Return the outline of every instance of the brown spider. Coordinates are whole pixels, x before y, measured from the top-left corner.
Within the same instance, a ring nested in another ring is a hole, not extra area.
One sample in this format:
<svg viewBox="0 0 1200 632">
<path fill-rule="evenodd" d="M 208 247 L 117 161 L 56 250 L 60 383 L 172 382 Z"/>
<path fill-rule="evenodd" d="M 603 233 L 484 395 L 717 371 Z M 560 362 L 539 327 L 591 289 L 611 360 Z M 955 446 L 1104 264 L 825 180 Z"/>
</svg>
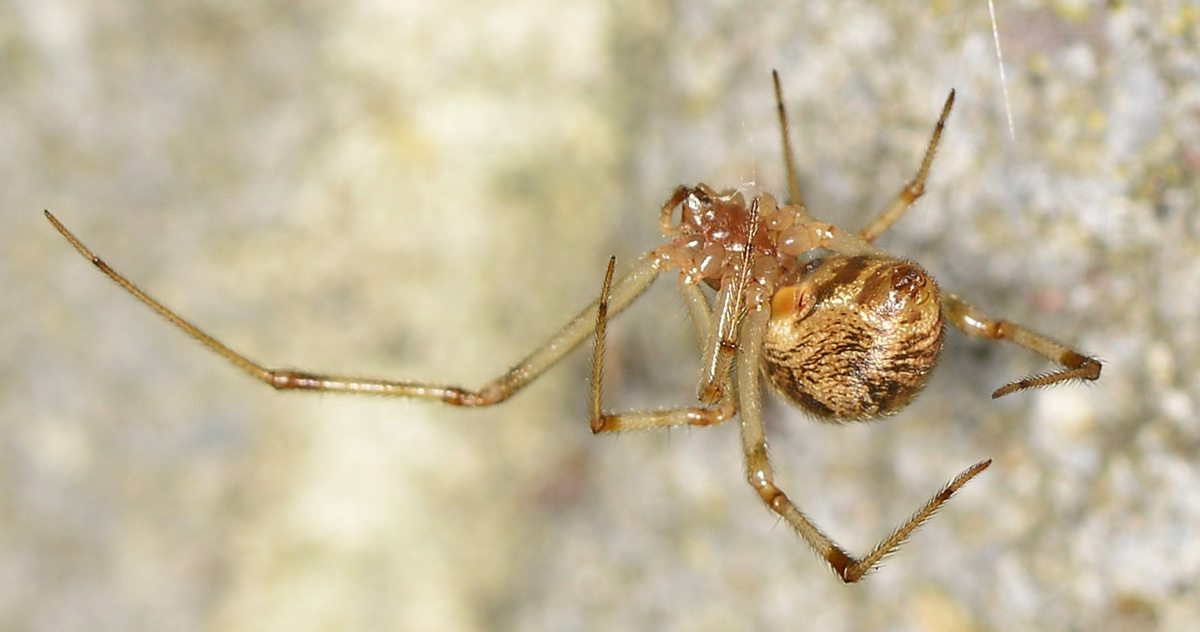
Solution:
<svg viewBox="0 0 1200 632">
<path fill-rule="evenodd" d="M 967 482 L 991 465 L 988 459 L 959 474 L 865 556 L 854 559 L 809 520 L 775 484 L 763 427 L 759 381 L 760 370 L 783 397 L 823 421 L 856 421 L 883 417 L 901 410 L 922 389 L 942 350 L 946 320 L 970 335 L 1012 341 L 1058 364 L 1063 369 L 1010 383 L 994 391 L 992 398 L 1074 379 L 1097 380 L 1101 362 L 1011 322 L 992 319 L 951 294 L 941 293 L 934 279 L 916 263 L 890 255 L 871 244 L 921 196 L 937 145 L 954 101 L 954 91 L 947 98 L 916 176 L 868 226 L 855 235 L 813 218 L 803 204 L 796 175 L 778 74 L 772 73 L 792 203 L 780 207 L 773 196 L 759 192 L 748 205 L 740 192 L 717 192 L 706 185 L 679 186 L 661 209 L 660 223 L 668 243 L 644 255 L 631 271 L 613 283 L 615 260 L 610 258 L 600 297 L 521 362 L 477 390 L 425 382 L 354 377 L 266 368 L 211 337 L 147 294 L 100 259 L 47 210 L 47 219 L 82 255 L 137 299 L 253 377 L 278 389 L 297 389 L 434 399 L 458 406 L 487 406 L 503 402 L 543 373 L 594 332 L 595 338 L 591 386 L 591 430 L 597 433 L 683 425 L 707 426 L 720 423 L 740 412 L 748 481 L 772 510 L 781 515 L 846 583 L 860 580 Z M 698 390 L 699 406 L 605 414 L 601 402 L 604 340 L 608 318 L 629 306 L 661 272 L 679 268 L 678 284 L 704 352 Z M 717 290 L 712 305 L 700 284 Z"/>
</svg>

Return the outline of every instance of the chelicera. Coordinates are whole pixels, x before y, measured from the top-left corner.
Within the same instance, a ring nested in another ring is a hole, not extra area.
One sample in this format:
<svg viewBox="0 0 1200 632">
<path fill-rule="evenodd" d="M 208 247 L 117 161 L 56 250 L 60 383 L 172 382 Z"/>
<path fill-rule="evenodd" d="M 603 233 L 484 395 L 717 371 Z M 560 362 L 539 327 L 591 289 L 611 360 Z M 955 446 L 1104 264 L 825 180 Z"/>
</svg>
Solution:
<svg viewBox="0 0 1200 632">
<path fill-rule="evenodd" d="M 795 172 L 778 74 L 774 84 L 791 200 L 782 206 L 768 193 L 757 193 L 748 202 L 740 191 L 717 191 L 703 184 L 678 187 L 661 209 L 660 221 L 667 243 L 643 256 L 628 272 L 614 282 L 615 259 L 610 259 L 599 298 L 511 369 L 476 390 L 428 382 L 355 377 L 265 367 L 213 338 L 149 295 L 101 260 L 47 211 L 47 219 L 87 259 L 137 299 L 253 377 L 275 388 L 410 397 L 472 407 L 499 404 L 527 385 L 591 335 L 595 338 L 590 402 L 591 430 L 600 433 L 684 425 L 709 426 L 739 415 L 748 481 L 765 503 L 799 533 L 845 582 L 856 582 L 894 550 L 960 488 L 990 465 L 986 459 L 961 472 L 865 556 L 853 558 L 807 518 L 775 483 L 762 420 L 760 377 L 765 377 L 782 397 L 822 421 L 841 422 L 876 419 L 898 412 L 920 392 L 941 355 L 947 321 L 968 334 L 994 340 L 1009 340 L 1061 366 L 1058 370 L 1013 382 L 994 391 L 993 398 L 1071 380 L 1095 380 L 1101 375 L 1101 362 L 1009 321 L 992 319 L 953 294 L 942 292 L 930 274 L 914 262 L 891 255 L 872 244 L 920 197 L 955 94 L 949 93 L 916 175 L 872 222 L 855 234 L 814 218 L 804 205 Z M 607 413 L 602 406 L 604 347 L 608 319 L 629 306 L 661 273 L 677 270 L 677 282 L 703 350 L 697 405 L 659 410 Z M 702 285 L 716 292 L 712 301 Z"/>
</svg>

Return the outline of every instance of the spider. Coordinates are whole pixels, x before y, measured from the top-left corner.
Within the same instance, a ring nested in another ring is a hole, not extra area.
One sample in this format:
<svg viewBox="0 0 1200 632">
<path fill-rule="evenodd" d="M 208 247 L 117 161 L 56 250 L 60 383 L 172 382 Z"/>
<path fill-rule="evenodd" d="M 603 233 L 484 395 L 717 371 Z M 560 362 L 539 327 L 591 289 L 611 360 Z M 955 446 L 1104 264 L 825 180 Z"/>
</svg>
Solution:
<svg viewBox="0 0 1200 632">
<path fill-rule="evenodd" d="M 419 398 L 470 407 L 498 405 L 529 384 L 592 334 L 594 339 L 590 393 L 590 426 L 594 434 L 684 425 L 711 426 L 740 415 L 747 480 L 766 505 L 784 519 L 844 582 L 856 582 L 874 568 L 955 493 L 992 463 L 990 459 L 976 463 L 955 477 L 866 555 L 854 558 L 815 525 L 776 484 L 762 421 L 760 372 L 782 397 L 823 422 L 847 422 L 882 418 L 898 412 L 922 390 L 942 351 L 946 321 L 972 336 L 1011 341 L 1063 367 L 1057 370 L 1015 381 L 993 391 L 992 398 L 1071 380 L 1097 380 L 1102 363 L 1013 322 L 993 319 L 952 294 L 942 292 L 930 274 L 914 262 L 888 254 L 873 244 L 921 195 L 956 93 L 949 93 L 916 174 L 874 220 L 856 234 L 813 218 L 806 208 L 798 185 L 779 76 L 773 71 L 774 89 L 791 202 L 782 206 L 769 193 L 756 193 L 748 204 L 740 191 L 717 191 L 704 184 L 677 187 L 661 208 L 660 223 L 667 243 L 643 256 L 628 273 L 614 281 L 615 258 L 610 258 L 599 297 L 517 365 L 475 390 L 430 382 L 333 375 L 263 366 L 215 339 L 139 288 L 92 252 L 47 210 L 46 217 L 77 251 L 138 300 L 254 378 L 280 390 L 307 390 Z M 602 407 L 602 372 L 608 319 L 631 305 L 661 273 L 678 269 L 677 283 L 703 351 L 697 405 L 611 414 Z M 716 291 L 711 304 L 702 284 Z"/>
</svg>

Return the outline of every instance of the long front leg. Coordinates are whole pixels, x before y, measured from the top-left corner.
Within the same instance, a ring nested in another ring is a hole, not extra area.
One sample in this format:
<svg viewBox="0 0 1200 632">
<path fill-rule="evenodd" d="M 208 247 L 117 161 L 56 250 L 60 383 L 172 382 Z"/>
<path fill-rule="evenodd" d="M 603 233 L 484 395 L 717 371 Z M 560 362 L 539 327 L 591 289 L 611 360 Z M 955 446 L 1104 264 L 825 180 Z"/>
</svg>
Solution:
<svg viewBox="0 0 1200 632">
<path fill-rule="evenodd" d="M 997 398 L 1019 391 L 1046 386 L 1074 379 L 1095 380 L 1099 378 L 1102 368 L 1101 362 L 1095 358 L 1081 354 L 1066 346 L 1012 322 L 992 319 L 953 294 L 945 294 L 942 299 L 945 314 L 954 325 L 967 334 L 994 340 L 1009 340 L 1063 366 L 1061 370 L 1025 378 L 1008 384 L 994 391 L 992 397 Z"/>
<path fill-rule="evenodd" d="M 940 490 L 904 523 L 874 547 L 870 553 L 860 558 L 853 557 L 815 525 L 788 497 L 777 485 L 769 457 L 761 412 L 761 399 L 758 374 L 760 350 L 769 312 L 762 310 L 747 317 L 743 331 L 737 378 L 740 401 L 743 446 L 749 483 L 758 493 L 766 505 L 779 515 L 800 535 L 816 554 L 822 557 L 842 580 L 848 583 L 856 582 L 876 566 L 887 555 L 896 549 L 949 498 L 970 480 L 989 466 L 990 460 L 980 462 L 963 472 Z"/>
<path fill-rule="evenodd" d="M 585 339 L 592 330 L 598 301 L 585 308 L 552 337 L 514 367 L 476 390 L 428 382 L 335 375 L 278 368 L 269 368 L 254 361 L 208 334 L 145 292 L 106 263 L 79 240 L 49 211 L 45 211 L 46 217 L 79 253 L 125 290 L 177 327 L 256 379 L 280 390 L 305 390 L 390 396 L 435 400 L 458 406 L 488 406 L 504 401 L 555 364 Z M 641 259 L 633 269 L 613 285 L 609 307 L 613 314 L 620 312 L 649 287 L 661 270 L 660 255 L 653 252 Z"/>
</svg>

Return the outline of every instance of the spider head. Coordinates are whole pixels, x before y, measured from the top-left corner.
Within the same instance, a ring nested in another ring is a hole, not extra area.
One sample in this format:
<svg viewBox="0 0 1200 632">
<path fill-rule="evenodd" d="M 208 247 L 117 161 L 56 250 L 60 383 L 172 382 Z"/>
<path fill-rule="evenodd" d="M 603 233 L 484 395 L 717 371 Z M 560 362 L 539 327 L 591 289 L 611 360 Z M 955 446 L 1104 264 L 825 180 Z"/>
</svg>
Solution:
<svg viewBox="0 0 1200 632">
<path fill-rule="evenodd" d="M 692 187 L 680 186 L 662 208 L 661 223 L 663 232 L 672 241 L 661 249 L 669 254 L 672 264 L 681 268 L 690 282 L 703 282 L 715 289 L 741 265 L 743 253 L 748 242 L 753 241 L 755 276 L 771 284 L 779 266 L 779 230 L 794 223 L 789 210 L 778 208 L 775 199 L 767 193 L 758 193 L 749 205 L 742 193 L 736 190 L 716 191 L 703 183 Z M 754 203 L 758 205 L 762 229 L 755 232 L 751 240 L 751 207 Z M 674 221 L 678 209 L 679 222 Z"/>
</svg>

